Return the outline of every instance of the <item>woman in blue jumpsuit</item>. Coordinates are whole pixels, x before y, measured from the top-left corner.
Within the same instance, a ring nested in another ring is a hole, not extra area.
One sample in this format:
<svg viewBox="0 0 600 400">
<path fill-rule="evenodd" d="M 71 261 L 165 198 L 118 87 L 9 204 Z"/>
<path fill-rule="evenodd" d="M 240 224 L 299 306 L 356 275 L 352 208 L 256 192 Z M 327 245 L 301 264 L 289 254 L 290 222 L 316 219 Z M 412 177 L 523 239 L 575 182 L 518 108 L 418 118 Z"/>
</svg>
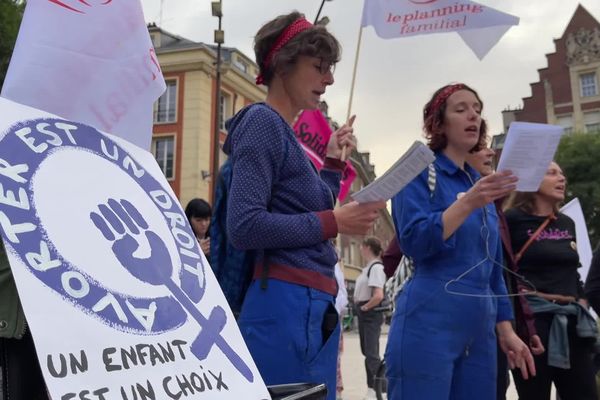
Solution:
<svg viewBox="0 0 600 400">
<path fill-rule="evenodd" d="M 424 128 L 429 147 L 436 152 L 436 183 L 433 192 L 429 190 L 427 170 L 423 172 L 393 199 L 393 215 L 401 249 L 414 261 L 415 273 L 398 297 L 385 356 L 387 365 L 388 399 L 395 400 L 420 399 L 435 400 L 458 399 L 494 399 L 496 380 L 496 333 L 511 366 L 520 368 L 524 376 L 535 373 L 531 354 L 526 346 L 513 331 L 510 321 L 513 317 L 501 269 L 502 257 L 494 201 L 515 189 L 516 178 L 510 172 L 496 173 L 483 178 L 465 162 L 466 154 L 485 146 L 486 126 L 481 117 L 482 103 L 475 91 L 461 83 L 440 88 L 424 108 Z"/>
</svg>

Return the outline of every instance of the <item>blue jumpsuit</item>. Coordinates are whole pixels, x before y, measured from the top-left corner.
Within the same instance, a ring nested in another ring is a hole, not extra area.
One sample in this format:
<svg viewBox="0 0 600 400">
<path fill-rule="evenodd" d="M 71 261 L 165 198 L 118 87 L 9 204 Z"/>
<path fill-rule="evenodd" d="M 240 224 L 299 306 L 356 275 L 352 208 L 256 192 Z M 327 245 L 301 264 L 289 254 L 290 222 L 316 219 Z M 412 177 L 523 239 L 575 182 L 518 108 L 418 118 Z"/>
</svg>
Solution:
<svg viewBox="0 0 600 400">
<path fill-rule="evenodd" d="M 405 254 L 413 258 L 416 272 L 396 300 L 396 310 L 392 320 L 385 356 L 387 366 L 388 400 L 401 400 L 494 399 L 496 394 L 496 345 L 495 326 L 497 322 L 513 319 L 508 297 L 489 297 L 489 295 L 506 295 L 507 291 L 502 274 L 502 269 L 491 260 L 502 263 L 502 253 L 498 231 L 498 219 L 493 203 L 474 211 L 447 240 L 443 240 L 442 213 L 457 199 L 457 195 L 468 191 L 479 177 L 478 173 L 466 163 L 463 171 L 442 153 L 437 153 L 434 164 L 437 178 L 435 189 L 431 194 L 427 184 L 428 171 L 424 171 L 393 199 L 393 215 L 401 248 Z M 483 260 L 482 264 L 457 281 L 446 284 Z"/>
</svg>

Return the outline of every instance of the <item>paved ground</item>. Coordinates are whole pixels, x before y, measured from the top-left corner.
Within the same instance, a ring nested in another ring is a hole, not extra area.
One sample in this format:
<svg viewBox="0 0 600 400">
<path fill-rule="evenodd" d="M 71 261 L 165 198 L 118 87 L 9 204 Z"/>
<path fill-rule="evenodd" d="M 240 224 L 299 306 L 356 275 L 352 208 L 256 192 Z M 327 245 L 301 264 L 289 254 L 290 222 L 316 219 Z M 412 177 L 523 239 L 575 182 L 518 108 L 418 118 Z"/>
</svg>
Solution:
<svg viewBox="0 0 600 400">
<path fill-rule="evenodd" d="M 342 356 L 342 373 L 344 384 L 343 400 L 362 400 L 366 393 L 366 381 L 364 367 L 364 359 L 360 351 L 359 337 L 357 332 L 344 332 L 344 352 Z M 383 354 L 387 340 L 387 325 L 385 325 L 383 331 L 380 342 L 381 353 Z M 512 383 L 506 400 L 517 400 L 518 398 L 513 386 Z"/>
</svg>

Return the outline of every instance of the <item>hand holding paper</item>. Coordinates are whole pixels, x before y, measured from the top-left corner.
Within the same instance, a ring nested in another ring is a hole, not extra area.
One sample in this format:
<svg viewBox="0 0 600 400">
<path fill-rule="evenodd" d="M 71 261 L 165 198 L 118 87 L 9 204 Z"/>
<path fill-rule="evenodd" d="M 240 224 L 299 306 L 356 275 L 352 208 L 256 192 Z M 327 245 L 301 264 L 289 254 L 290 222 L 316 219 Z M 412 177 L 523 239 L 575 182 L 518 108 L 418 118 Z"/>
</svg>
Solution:
<svg viewBox="0 0 600 400">
<path fill-rule="evenodd" d="M 352 198 L 359 203 L 363 203 L 377 201 L 386 201 L 390 199 L 412 180 L 424 169 L 435 160 L 435 154 L 426 146 L 420 142 L 416 141 L 399 159 L 393 166 L 380 177 L 361 190 L 353 194 Z"/>
<path fill-rule="evenodd" d="M 498 199 L 506 197 L 513 191 L 514 191 L 518 182 L 518 178 L 510 171 L 506 170 L 488 175 L 478 180 L 470 190 L 464 194 L 464 199 L 473 209 L 480 208 Z"/>
<path fill-rule="evenodd" d="M 517 191 L 532 192 L 537 191 L 549 165 L 553 158 L 563 133 L 563 128 L 559 126 L 543 124 L 520 122 L 513 122 L 510 126 L 498 166 L 498 171 L 511 170 L 519 179 L 517 186 Z"/>
<path fill-rule="evenodd" d="M 385 201 L 379 201 L 360 204 L 354 201 L 342 205 L 344 206 L 337 208 L 333 211 L 338 228 L 338 233 L 365 235 L 373 225 L 374 221 L 378 218 L 379 214 L 378 210 L 385 207 Z"/>
</svg>

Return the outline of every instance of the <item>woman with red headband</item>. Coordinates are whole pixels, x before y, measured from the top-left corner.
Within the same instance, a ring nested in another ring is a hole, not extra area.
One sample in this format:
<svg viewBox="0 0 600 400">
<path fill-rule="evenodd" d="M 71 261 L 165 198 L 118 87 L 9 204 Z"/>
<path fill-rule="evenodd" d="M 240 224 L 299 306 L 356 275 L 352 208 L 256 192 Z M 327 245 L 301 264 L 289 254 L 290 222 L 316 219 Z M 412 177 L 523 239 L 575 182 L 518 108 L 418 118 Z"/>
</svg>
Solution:
<svg viewBox="0 0 600 400">
<path fill-rule="evenodd" d="M 336 365 L 340 327 L 334 303 L 337 287 L 334 272 L 337 255 L 331 241 L 338 233 L 365 234 L 371 227 L 384 203 L 360 204 L 352 202 L 333 210 L 345 164 L 340 159 L 344 145 L 350 150 L 356 145 L 350 124 L 345 125 L 333 134 L 327 148 L 327 157 L 320 174 L 313 166 L 295 137 L 291 124 L 301 109 L 316 109 L 327 87 L 333 83 L 333 66 L 339 60 L 339 43 L 324 27 L 313 25 L 297 12 L 275 18 L 263 26 L 256 35 L 254 48 L 260 71 L 257 83 L 268 86 L 267 101 L 243 108 L 227 124 L 229 134 L 223 148 L 232 160 L 232 177 L 227 210 L 227 232 L 233 245 L 241 249 L 255 250 L 257 255 L 254 279 L 246 295 L 238 322 L 243 336 L 265 382 L 269 385 L 306 381 L 327 384 L 330 399 L 334 399 L 336 391 Z"/>
<path fill-rule="evenodd" d="M 412 279 L 406 284 L 398 297 L 385 355 L 388 381 L 388 399 L 399 400 L 495 399 L 496 393 L 496 334 L 512 368 L 518 367 L 525 378 L 530 374 L 535 374 L 533 359 L 528 348 L 514 332 L 510 321 L 513 317 L 502 273 L 502 256 L 496 211 L 493 202 L 514 190 L 517 178 L 509 172 L 492 173 L 482 178 L 465 160 L 469 152 L 485 146 L 486 124 L 481 115 L 483 104 L 475 91 L 464 84 L 455 84 L 440 88 L 424 107 L 424 130 L 429 146 L 435 153 L 436 184 L 433 191 L 428 188 L 428 170 L 424 171 L 393 199 L 393 214 L 400 246 L 406 255 L 413 259 L 415 270 Z"/>
</svg>

